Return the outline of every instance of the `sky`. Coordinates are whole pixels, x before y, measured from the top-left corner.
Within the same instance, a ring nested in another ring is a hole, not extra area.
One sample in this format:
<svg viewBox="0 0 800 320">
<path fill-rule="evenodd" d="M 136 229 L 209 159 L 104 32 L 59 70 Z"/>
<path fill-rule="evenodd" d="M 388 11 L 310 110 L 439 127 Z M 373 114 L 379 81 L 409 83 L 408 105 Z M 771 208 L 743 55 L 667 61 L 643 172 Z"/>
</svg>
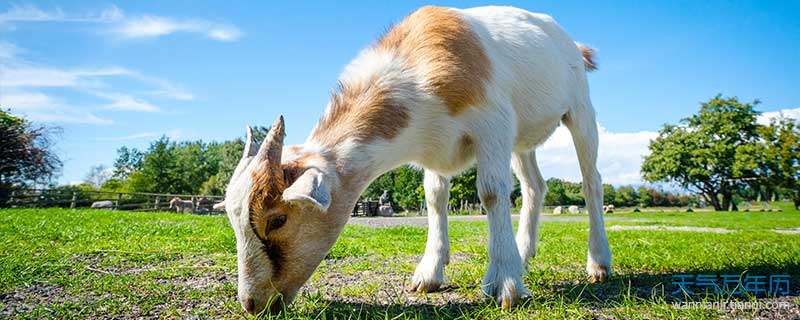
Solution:
<svg viewBox="0 0 800 320">
<path fill-rule="evenodd" d="M 111 166 L 120 146 L 146 148 L 151 141 L 163 135 L 179 140 L 229 140 L 243 135 L 245 125 L 269 125 L 280 113 L 286 117 L 287 144 L 302 143 L 321 115 L 341 70 L 362 48 L 371 43 L 392 24 L 422 5 L 433 4 L 463 8 L 496 3 L 476 1 L 442 2 L 317 2 L 163 1 L 108 2 L 104 1 L 0 2 L 0 106 L 37 123 L 62 127 L 56 148 L 65 165 L 59 183 L 80 182 L 94 165 Z M 638 170 L 649 143 L 664 123 L 674 123 L 696 112 L 700 103 L 718 94 L 736 96 L 745 101 L 760 99 L 759 110 L 766 112 L 761 121 L 780 112 L 800 119 L 800 87 L 798 83 L 800 48 L 800 1 L 513 1 L 500 3 L 552 15 L 574 40 L 596 47 L 599 70 L 590 74 L 590 89 L 600 128 L 599 169 L 605 181 L 616 185 L 643 183 Z M 546 144 L 538 148 L 537 157 L 544 176 L 580 181 L 580 172 L 568 132 L 561 126 Z"/>
</svg>

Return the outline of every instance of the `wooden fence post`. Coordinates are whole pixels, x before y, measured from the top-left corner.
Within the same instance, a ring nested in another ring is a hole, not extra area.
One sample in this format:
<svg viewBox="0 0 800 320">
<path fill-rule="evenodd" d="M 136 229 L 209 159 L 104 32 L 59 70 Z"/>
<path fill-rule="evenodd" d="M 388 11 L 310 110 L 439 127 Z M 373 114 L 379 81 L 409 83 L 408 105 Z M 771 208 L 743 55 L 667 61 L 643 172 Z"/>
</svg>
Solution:
<svg viewBox="0 0 800 320">
<path fill-rule="evenodd" d="M 195 196 L 193 196 L 191 197 L 192 207 L 192 213 L 195 214 L 197 213 L 197 201 Z"/>
<path fill-rule="evenodd" d="M 71 209 L 74 209 L 76 206 L 76 198 L 77 194 L 76 192 L 72 192 L 72 196 L 70 206 Z"/>
<path fill-rule="evenodd" d="M 160 198 L 159 196 L 155 196 L 154 205 L 154 210 L 156 210 L 157 211 L 159 207 L 159 198 Z"/>
<path fill-rule="evenodd" d="M 117 195 L 117 199 L 115 201 L 115 208 L 113 209 L 118 210 L 119 210 L 119 202 L 121 201 L 122 193 L 118 193 Z"/>
</svg>

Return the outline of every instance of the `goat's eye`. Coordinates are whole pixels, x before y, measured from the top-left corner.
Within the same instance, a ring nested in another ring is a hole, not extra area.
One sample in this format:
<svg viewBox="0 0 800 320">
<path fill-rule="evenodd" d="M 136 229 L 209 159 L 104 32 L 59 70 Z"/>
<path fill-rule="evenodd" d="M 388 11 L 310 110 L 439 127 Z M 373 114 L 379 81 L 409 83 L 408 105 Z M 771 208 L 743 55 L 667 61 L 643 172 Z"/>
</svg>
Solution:
<svg viewBox="0 0 800 320">
<path fill-rule="evenodd" d="M 279 215 L 274 217 L 270 219 L 269 224 L 269 230 L 274 230 L 279 228 L 283 226 L 285 223 L 287 219 L 287 215 L 283 214 L 284 215 Z"/>
</svg>

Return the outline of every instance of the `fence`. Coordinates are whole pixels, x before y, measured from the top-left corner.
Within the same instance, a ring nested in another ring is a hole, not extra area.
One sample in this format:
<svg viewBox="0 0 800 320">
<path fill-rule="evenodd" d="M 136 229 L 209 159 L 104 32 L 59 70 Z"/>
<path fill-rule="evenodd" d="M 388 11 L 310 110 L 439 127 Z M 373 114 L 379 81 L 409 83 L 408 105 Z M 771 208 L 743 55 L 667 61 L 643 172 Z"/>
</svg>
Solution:
<svg viewBox="0 0 800 320">
<path fill-rule="evenodd" d="M 199 214 L 224 213 L 223 211 L 214 211 L 213 205 L 223 200 L 222 196 L 148 193 L 125 192 L 91 191 L 83 191 L 52 189 L 18 189 L 12 191 L 6 205 L 13 208 L 50 207 L 78 208 L 97 207 L 102 209 L 147 211 L 176 211 Z M 186 201 L 186 205 L 176 208 L 170 206 L 170 201 L 176 197 Z M 187 205 L 190 200 L 192 205 Z"/>
</svg>

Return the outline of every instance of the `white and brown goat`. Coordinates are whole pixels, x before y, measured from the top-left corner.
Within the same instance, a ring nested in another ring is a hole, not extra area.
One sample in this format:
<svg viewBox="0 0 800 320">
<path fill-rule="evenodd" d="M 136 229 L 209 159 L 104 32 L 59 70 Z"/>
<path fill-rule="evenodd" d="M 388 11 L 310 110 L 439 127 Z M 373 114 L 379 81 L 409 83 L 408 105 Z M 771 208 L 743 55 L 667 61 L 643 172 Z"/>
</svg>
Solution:
<svg viewBox="0 0 800 320">
<path fill-rule="evenodd" d="M 596 168 L 598 138 L 594 110 L 590 101 L 586 72 L 594 68 L 591 50 L 572 41 L 551 17 L 510 7 L 483 7 L 464 10 L 438 7 L 424 7 L 411 14 L 362 52 L 345 68 L 325 113 L 304 144 L 284 147 L 284 120 L 280 116 L 257 151 L 249 128 L 244 153 L 228 185 L 224 204 L 237 239 L 240 302 L 249 313 L 257 313 L 269 305 L 278 307 L 276 296 L 289 303 L 333 245 L 348 220 L 358 196 L 376 176 L 409 162 L 423 168 L 429 223 L 426 250 L 412 278 L 411 289 L 422 293 L 440 288 L 450 253 L 447 229 L 448 178 L 477 162 L 479 198 L 488 215 L 490 262 L 483 281 L 483 291 L 507 308 L 529 293 L 521 281 L 527 260 L 535 255 L 540 211 L 546 190 L 535 157 L 534 148 L 544 142 L 562 122 L 571 132 L 579 159 L 590 222 L 589 250 L 586 269 L 592 281 L 603 280 L 611 274 L 611 255 L 603 226 L 601 178 Z M 521 182 L 523 202 L 519 227 L 515 238 L 510 213 L 510 195 L 512 188 L 512 169 Z"/>
</svg>

